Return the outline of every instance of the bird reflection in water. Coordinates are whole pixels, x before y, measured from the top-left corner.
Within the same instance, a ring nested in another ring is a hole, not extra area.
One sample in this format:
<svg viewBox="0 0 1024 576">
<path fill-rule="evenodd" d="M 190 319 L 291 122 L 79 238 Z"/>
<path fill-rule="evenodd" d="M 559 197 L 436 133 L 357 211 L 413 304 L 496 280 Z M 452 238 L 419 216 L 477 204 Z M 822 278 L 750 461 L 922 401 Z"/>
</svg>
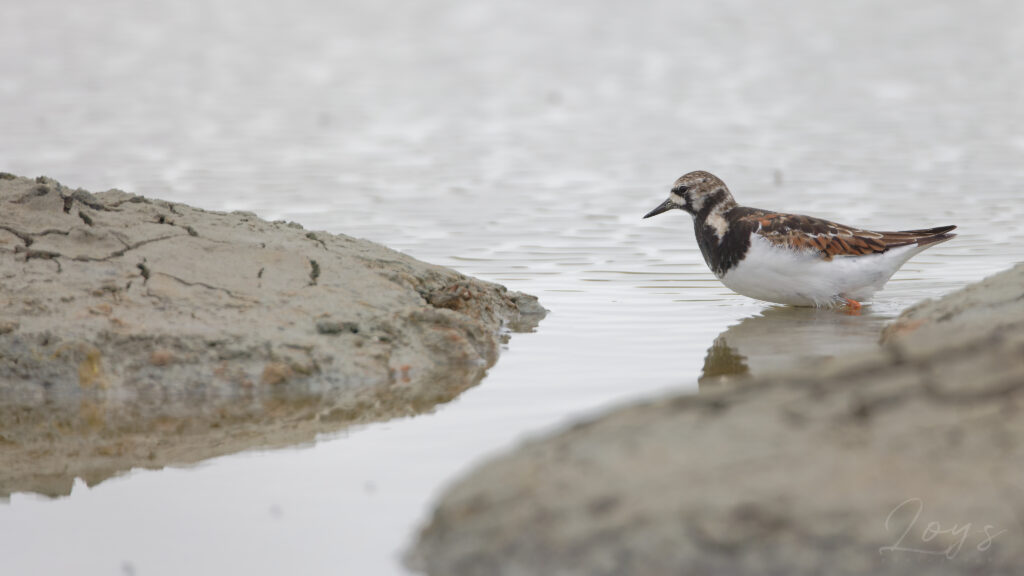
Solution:
<svg viewBox="0 0 1024 576">
<path fill-rule="evenodd" d="M 742 355 L 734 348 L 730 347 L 723 334 L 717 337 L 707 352 L 702 373 L 697 382 L 702 389 L 706 385 L 713 385 L 732 378 L 748 376 L 750 372 L 746 357 Z"/>
<path fill-rule="evenodd" d="M 730 327 L 715 338 L 706 355 L 702 372 L 698 380 L 699 390 L 708 390 L 720 386 L 726 382 L 800 369 L 812 370 L 815 365 L 830 358 L 877 346 L 879 335 L 889 317 L 872 314 L 868 308 L 862 316 L 852 316 L 831 310 L 780 306 L 767 306 L 759 314 L 746 318 Z"/>
</svg>

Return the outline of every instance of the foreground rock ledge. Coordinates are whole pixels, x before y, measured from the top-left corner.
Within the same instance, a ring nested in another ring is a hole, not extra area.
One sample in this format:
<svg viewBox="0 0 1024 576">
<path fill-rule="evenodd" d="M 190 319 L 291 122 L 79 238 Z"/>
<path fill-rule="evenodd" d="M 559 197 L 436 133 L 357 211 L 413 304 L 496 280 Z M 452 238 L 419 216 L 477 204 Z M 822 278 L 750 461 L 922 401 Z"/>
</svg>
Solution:
<svg viewBox="0 0 1024 576">
<path fill-rule="evenodd" d="M 433 575 L 665 575 L 698 574 L 758 575 L 851 574 L 1024 574 L 1024 285 L 1024 264 L 1018 267 L 935 302 L 928 302 L 909 310 L 888 329 L 880 352 L 830 362 L 816 375 L 786 374 L 622 409 L 549 438 L 538 440 L 483 466 L 448 491 L 409 557 L 412 565 Z"/>
<path fill-rule="evenodd" d="M 305 229 L 294 223 L 266 222 L 249 213 L 216 213 L 113 190 L 96 194 L 67 188 L 48 178 L 31 180 L 0 173 L 0 497 L 18 489 L 65 494 L 76 475 L 93 483 L 129 467 L 189 462 L 254 446 L 270 446 L 312 440 L 316 434 L 352 424 L 421 412 L 475 384 L 497 359 L 503 326 L 527 327 L 544 313 L 534 298 L 414 259 L 371 242 Z"/>
</svg>

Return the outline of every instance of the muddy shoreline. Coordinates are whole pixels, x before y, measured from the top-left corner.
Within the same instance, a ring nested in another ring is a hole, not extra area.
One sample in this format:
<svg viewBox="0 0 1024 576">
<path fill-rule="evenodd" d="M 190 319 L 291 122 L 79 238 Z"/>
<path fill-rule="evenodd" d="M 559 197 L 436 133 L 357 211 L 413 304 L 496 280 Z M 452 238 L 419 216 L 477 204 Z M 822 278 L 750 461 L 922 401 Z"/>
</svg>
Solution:
<svg viewBox="0 0 1024 576">
<path fill-rule="evenodd" d="M 475 469 L 447 490 L 409 555 L 410 565 L 431 575 L 796 574 L 1010 574 L 1024 568 L 1024 417 L 1024 264 L 934 301 L 909 308 L 885 330 L 879 350 L 822 360 L 813 368 L 722 382 L 695 395 L 684 395 L 619 409 L 556 434 L 530 442 Z"/>
<path fill-rule="evenodd" d="M 115 190 L 95 194 L 42 177 L 33 180 L 0 173 L 0 498 L 18 490 L 67 495 L 76 475 L 93 484 L 127 469 L 188 463 L 249 448 L 291 445 L 352 424 L 422 413 L 477 383 L 498 357 L 501 344 L 511 330 L 530 330 L 545 313 L 535 298 L 423 262 L 366 240 L 304 229 L 294 222 L 267 222 L 248 212 L 212 212 Z"/>
</svg>

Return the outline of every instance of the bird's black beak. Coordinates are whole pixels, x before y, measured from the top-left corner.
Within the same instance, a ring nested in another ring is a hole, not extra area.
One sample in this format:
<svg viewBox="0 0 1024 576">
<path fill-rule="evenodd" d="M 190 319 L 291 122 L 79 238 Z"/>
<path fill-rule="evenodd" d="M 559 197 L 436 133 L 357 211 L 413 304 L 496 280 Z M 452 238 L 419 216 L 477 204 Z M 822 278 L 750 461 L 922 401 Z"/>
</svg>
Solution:
<svg viewBox="0 0 1024 576">
<path fill-rule="evenodd" d="M 671 200 L 671 197 L 662 203 L 643 217 L 645 219 L 662 213 L 677 207 Z"/>
</svg>

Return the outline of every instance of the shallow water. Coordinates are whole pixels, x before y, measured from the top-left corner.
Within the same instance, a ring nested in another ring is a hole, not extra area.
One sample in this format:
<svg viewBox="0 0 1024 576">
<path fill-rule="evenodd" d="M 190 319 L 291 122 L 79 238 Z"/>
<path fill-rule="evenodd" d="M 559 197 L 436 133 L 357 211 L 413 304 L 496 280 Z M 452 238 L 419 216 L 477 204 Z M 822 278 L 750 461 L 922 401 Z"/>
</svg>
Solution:
<svg viewBox="0 0 1024 576">
<path fill-rule="evenodd" d="M 504 7 L 461 1 L 250 3 L 236 0 L 85 4 L 42 0 L 4 6 L 0 39 L 0 170 L 33 176 L 41 173 L 94 191 L 113 187 L 215 209 L 241 209 L 378 241 L 412 255 L 537 295 L 551 312 L 533 334 L 517 334 L 482 383 L 431 414 L 355 428 L 306 446 L 231 455 L 186 468 L 141 470 L 51 499 L 19 493 L 0 505 L 0 561 L 4 574 L 404 574 L 399 558 L 445 486 L 484 459 L 536 435 L 621 403 L 667 393 L 695 391 L 732 372 L 762 373 L 875 345 L 880 327 L 914 301 L 943 294 L 1024 259 L 1024 108 L 1024 7 L 1018 3 L 868 2 L 839 6 L 802 1 L 551 5 L 532 1 Z M 742 204 L 817 215 L 884 230 L 958 223 L 960 236 L 911 260 L 861 316 L 769 306 L 732 294 L 707 272 L 682 212 L 642 221 L 640 217 L 663 200 L 671 180 L 691 169 L 709 169 L 724 178 Z"/>
</svg>

